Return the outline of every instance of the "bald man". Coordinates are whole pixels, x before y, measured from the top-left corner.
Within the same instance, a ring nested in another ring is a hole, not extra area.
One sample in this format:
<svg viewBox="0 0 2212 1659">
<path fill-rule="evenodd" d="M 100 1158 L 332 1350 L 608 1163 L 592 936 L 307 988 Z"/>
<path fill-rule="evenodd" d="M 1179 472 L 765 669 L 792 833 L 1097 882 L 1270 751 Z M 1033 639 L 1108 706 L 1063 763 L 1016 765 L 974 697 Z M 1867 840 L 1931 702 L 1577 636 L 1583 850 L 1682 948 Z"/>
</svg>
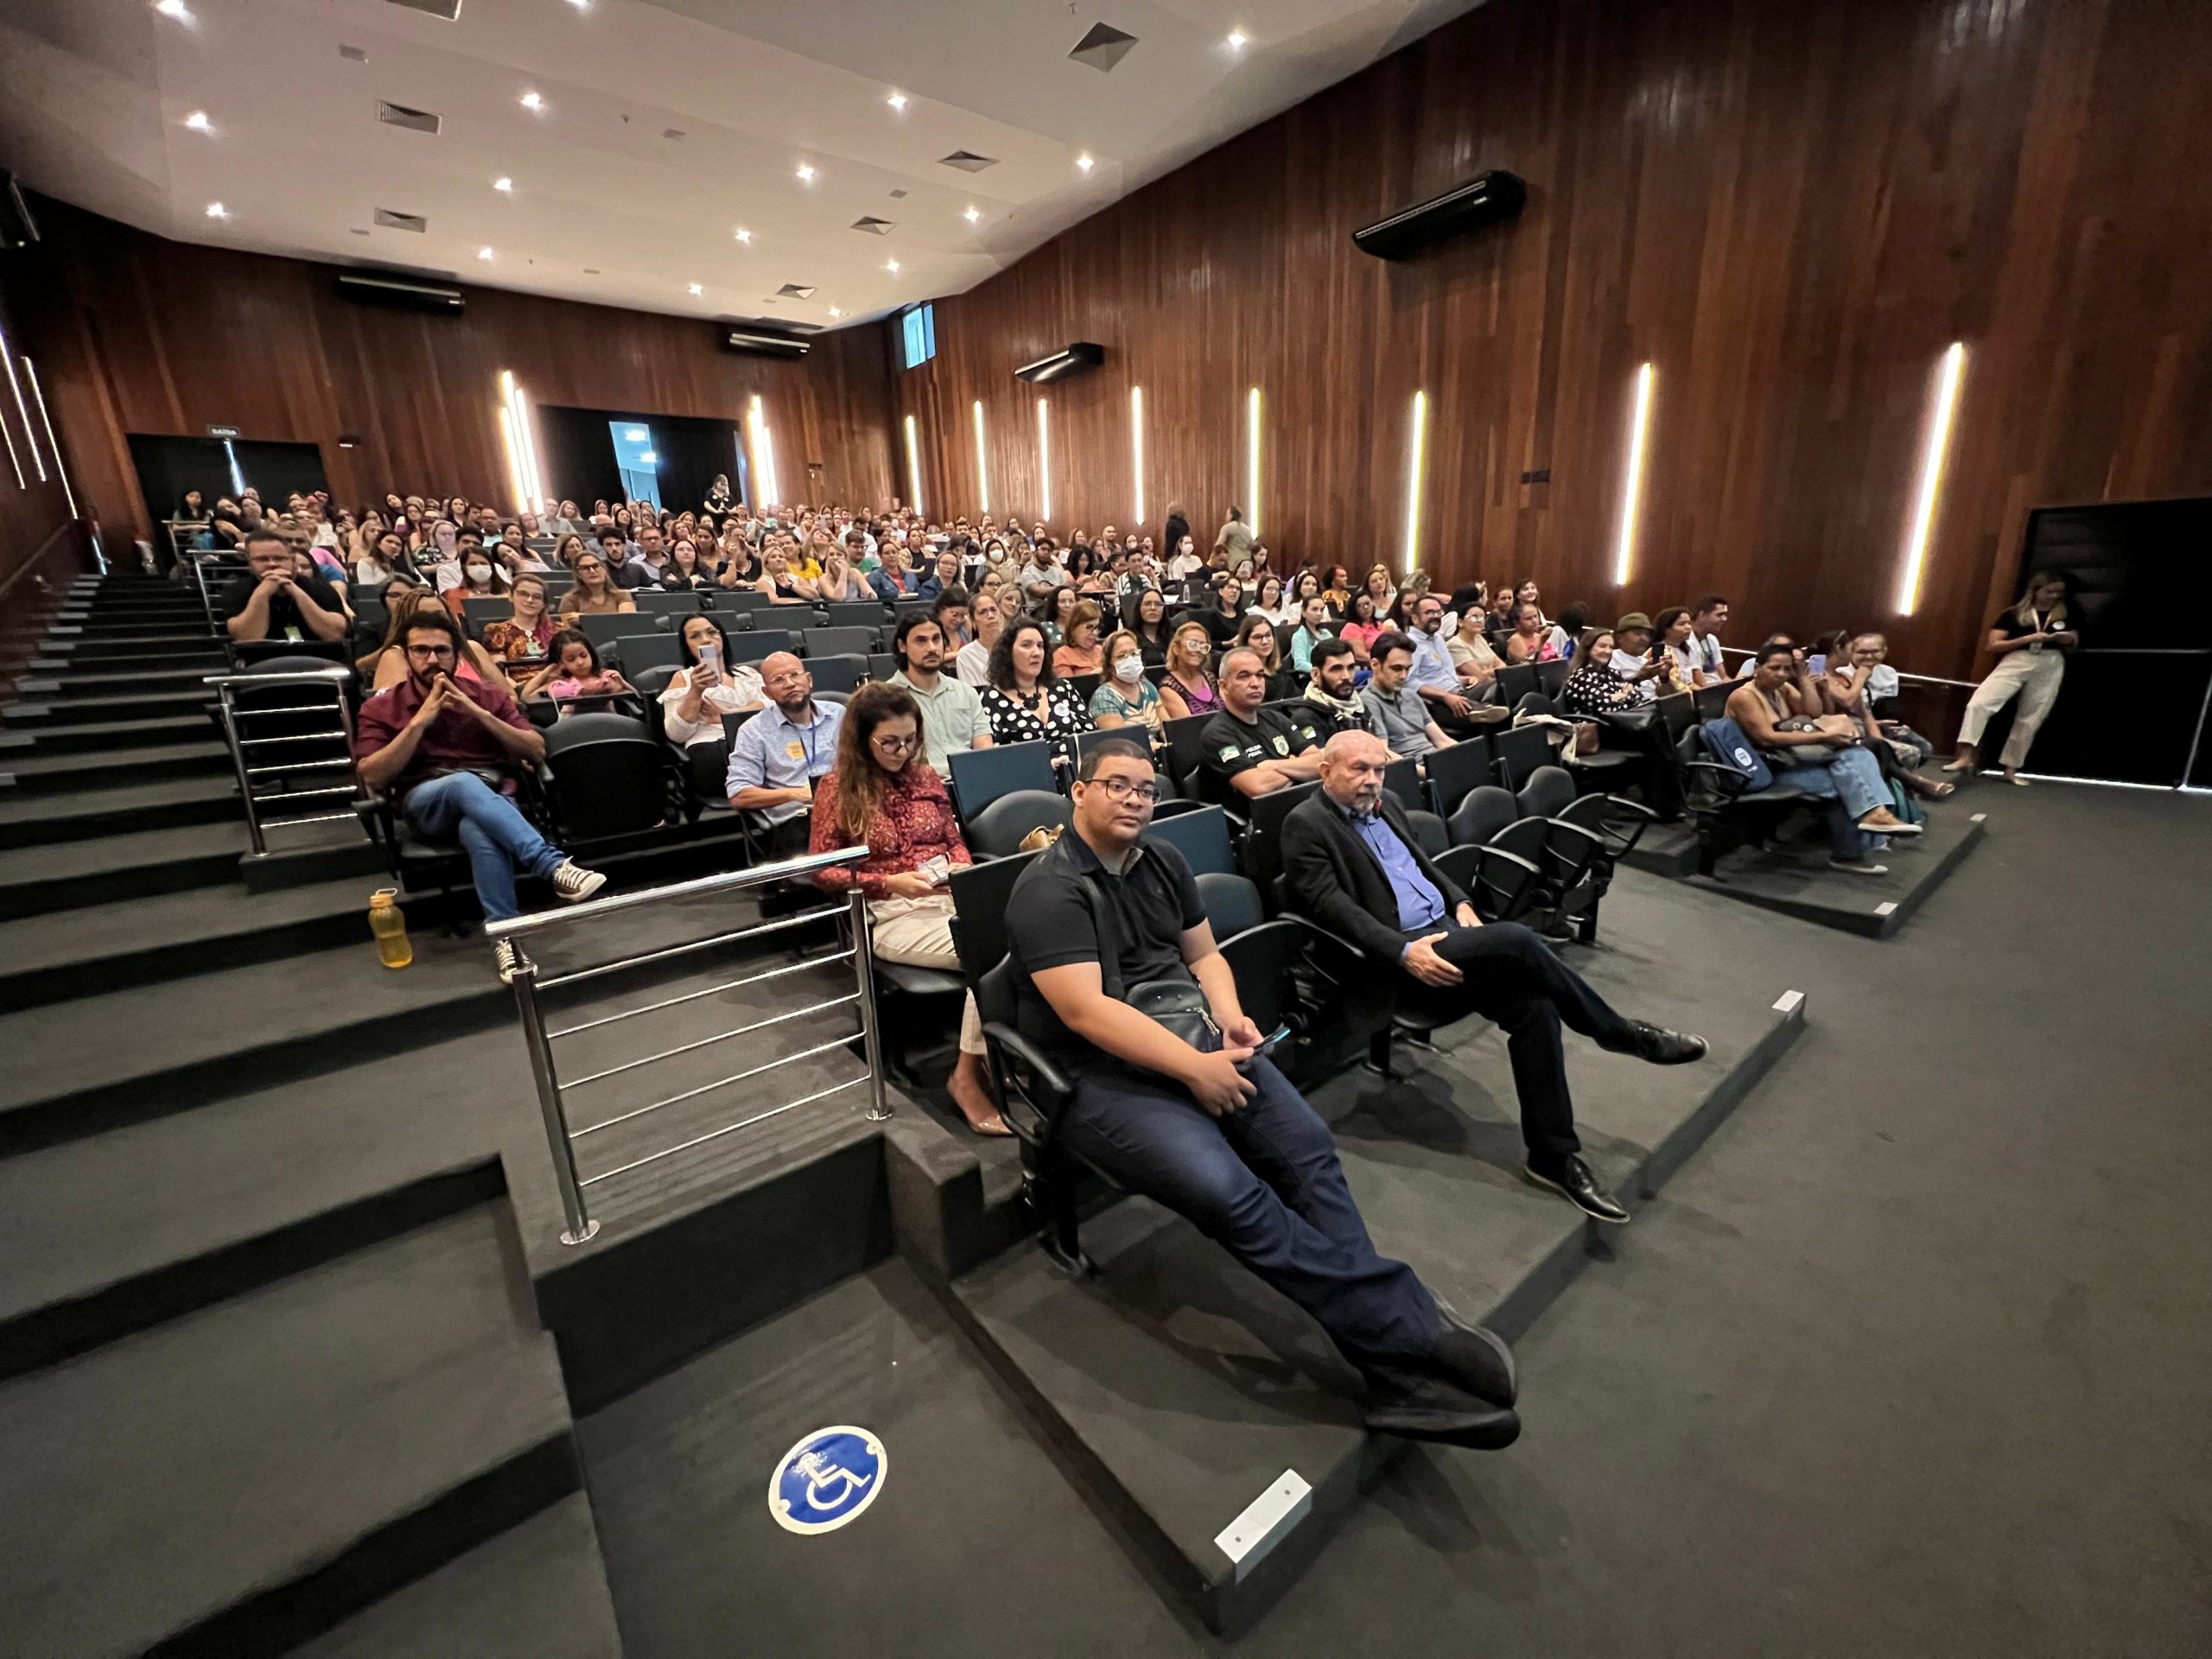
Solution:
<svg viewBox="0 0 2212 1659">
<path fill-rule="evenodd" d="M 733 810 L 756 814 L 766 827 L 769 854 L 775 858 L 795 857 L 806 851 L 810 829 L 809 813 L 814 783 L 833 768 L 844 710 L 842 703 L 814 702 L 812 677 L 798 656 L 776 652 L 761 662 L 760 675 L 770 705 L 744 724 L 730 747 L 727 789 Z"/>
<path fill-rule="evenodd" d="M 1527 1152 L 1523 1176 L 1604 1223 L 1625 1224 L 1630 1214 L 1601 1184 L 1581 1155 L 1564 1064 L 1561 1025 L 1609 1049 L 1666 1065 L 1695 1061 L 1707 1051 L 1705 1040 L 1624 1018 L 1526 929 L 1510 922 L 1484 925 L 1465 893 L 1428 860 L 1383 781 L 1389 751 L 1366 732 L 1343 732 L 1332 736 L 1319 755 L 1320 792 L 1289 813 L 1281 833 L 1286 884 L 1304 914 L 1353 943 L 1376 963 L 1396 965 L 1401 1006 L 1438 1027 L 1478 1013 L 1506 1031 Z"/>
</svg>

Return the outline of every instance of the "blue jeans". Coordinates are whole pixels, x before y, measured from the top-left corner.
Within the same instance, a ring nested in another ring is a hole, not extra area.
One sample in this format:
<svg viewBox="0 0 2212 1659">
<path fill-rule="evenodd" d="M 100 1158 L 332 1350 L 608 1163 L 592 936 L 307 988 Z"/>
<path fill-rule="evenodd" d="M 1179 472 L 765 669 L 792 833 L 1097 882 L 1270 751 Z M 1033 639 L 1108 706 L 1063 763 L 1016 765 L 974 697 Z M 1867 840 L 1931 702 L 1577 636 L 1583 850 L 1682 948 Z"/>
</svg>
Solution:
<svg viewBox="0 0 2212 1659">
<path fill-rule="evenodd" d="M 1380 1256 L 1366 1232 L 1326 1125 L 1269 1060 L 1261 1059 L 1248 1070 L 1259 1091 L 1239 1109 L 1217 1119 L 1209 1116 L 1180 1085 L 1154 1074 L 1105 1066 L 1084 1076 L 1061 1133 L 1070 1148 L 1123 1185 L 1185 1217 L 1262 1280 L 1312 1314 L 1355 1365 L 1421 1357 L 1431 1351 L 1441 1324 L 1433 1298 L 1408 1265 Z"/>
<path fill-rule="evenodd" d="M 474 887 L 486 919 L 500 920 L 517 915 L 516 870 L 547 877 L 566 857 L 537 832 L 510 799 L 470 772 L 452 772 L 416 785 L 405 796 L 404 809 L 410 823 L 424 836 L 435 839 L 457 838 L 470 860 Z"/>
<path fill-rule="evenodd" d="M 1886 846 L 1886 838 L 1858 829 L 1857 821 L 1870 811 L 1891 805 L 1891 797 L 1878 761 L 1863 745 L 1845 748 L 1835 759 L 1818 766 L 1795 766 L 1778 769 L 1777 773 L 1820 796 L 1834 795 L 1838 804 L 1828 812 L 1832 852 L 1840 858 L 1859 859 Z"/>
</svg>

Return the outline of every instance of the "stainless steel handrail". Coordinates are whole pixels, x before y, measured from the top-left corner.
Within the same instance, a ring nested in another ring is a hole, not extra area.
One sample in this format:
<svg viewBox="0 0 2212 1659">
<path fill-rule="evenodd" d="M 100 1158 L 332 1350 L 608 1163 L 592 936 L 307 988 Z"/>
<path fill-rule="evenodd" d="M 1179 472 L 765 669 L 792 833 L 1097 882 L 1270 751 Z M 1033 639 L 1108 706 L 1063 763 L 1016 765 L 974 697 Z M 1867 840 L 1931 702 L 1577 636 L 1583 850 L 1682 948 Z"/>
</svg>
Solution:
<svg viewBox="0 0 2212 1659">
<path fill-rule="evenodd" d="M 275 819 L 264 818 L 254 780 L 298 772 L 353 766 L 346 702 L 346 687 L 353 677 L 351 669 L 334 666 L 285 672 L 232 671 L 203 677 L 202 683 L 217 692 L 220 722 L 245 809 L 252 854 L 267 855 L 267 830 L 344 820 L 349 812 L 328 812 Z M 335 713 L 334 728 L 266 737 L 248 737 L 241 731 L 240 720 L 266 715 Z M 345 754 L 291 762 L 263 762 L 253 760 L 247 751 L 270 745 L 334 741 L 349 744 Z M 302 703 L 275 708 L 241 709 L 235 700 L 240 689 L 301 689 L 328 696 L 328 703 L 319 696 Z M 295 800 L 356 793 L 355 785 L 276 791 L 271 798 Z"/>
<path fill-rule="evenodd" d="M 863 1084 L 870 1090 L 869 1121 L 892 1116 L 886 1096 L 867 907 L 856 887 L 843 906 L 830 906 L 539 979 L 539 966 L 523 949 L 524 939 L 552 928 L 807 878 L 826 869 L 856 864 L 870 855 L 860 845 L 487 923 L 487 938 L 512 946 L 512 984 L 566 1224 L 562 1242 L 579 1245 L 597 1233 L 583 1194 L 588 1187 Z M 850 931 L 849 946 L 549 1031 L 539 1000 L 540 993 L 703 950 L 842 916 Z M 855 989 L 599 1069 L 564 1084 L 553 1050 L 554 1041 L 802 970 L 849 962 L 853 965 Z M 861 1040 L 867 1065 L 862 1074 L 585 1178 L 579 1178 L 575 1147 L 578 1140 L 849 1045 Z M 563 1090 L 598 1083 L 798 1019 L 850 1006 L 858 1012 L 861 1028 L 581 1127 L 570 1127 Z"/>
</svg>

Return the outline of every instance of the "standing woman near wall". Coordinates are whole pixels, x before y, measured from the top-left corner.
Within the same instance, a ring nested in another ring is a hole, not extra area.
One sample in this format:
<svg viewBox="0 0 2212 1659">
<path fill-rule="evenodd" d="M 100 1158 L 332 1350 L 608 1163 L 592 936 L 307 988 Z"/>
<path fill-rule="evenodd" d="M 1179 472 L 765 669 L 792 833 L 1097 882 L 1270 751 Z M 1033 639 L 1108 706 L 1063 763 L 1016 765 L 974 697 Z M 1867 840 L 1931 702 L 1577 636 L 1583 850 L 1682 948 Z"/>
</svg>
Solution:
<svg viewBox="0 0 2212 1659">
<path fill-rule="evenodd" d="M 1970 698 L 1961 725 L 1955 758 L 1944 767 L 1945 772 L 1971 772 L 1978 764 L 1980 742 L 1988 721 L 2018 694 L 2019 701 L 2012 730 L 1999 759 L 2007 782 L 2025 785 L 2018 772 L 2039 727 L 2056 702 L 2063 676 L 2066 654 L 2078 644 L 2078 632 L 2068 626 L 2064 579 L 2054 572 L 2032 573 L 2018 603 L 1993 620 L 1986 645 L 1999 659 Z"/>
</svg>

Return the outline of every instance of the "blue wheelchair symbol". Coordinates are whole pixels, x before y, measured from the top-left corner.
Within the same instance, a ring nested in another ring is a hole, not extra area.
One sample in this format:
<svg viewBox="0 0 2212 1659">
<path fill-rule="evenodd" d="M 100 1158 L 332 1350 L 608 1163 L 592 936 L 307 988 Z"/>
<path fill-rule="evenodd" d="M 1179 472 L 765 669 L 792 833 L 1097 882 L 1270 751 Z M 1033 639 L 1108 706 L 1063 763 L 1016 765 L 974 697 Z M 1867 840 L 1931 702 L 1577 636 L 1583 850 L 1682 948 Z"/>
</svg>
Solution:
<svg viewBox="0 0 2212 1659">
<path fill-rule="evenodd" d="M 818 1430 L 797 1442 L 779 1463 L 772 1477 L 768 1497 L 771 1513 L 783 1529 L 803 1535 L 831 1532 L 857 1518 L 874 1501 L 887 1473 L 887 1450 L 874 1434 L 857 1427 L 838 1426 Z"/>
</svg>

